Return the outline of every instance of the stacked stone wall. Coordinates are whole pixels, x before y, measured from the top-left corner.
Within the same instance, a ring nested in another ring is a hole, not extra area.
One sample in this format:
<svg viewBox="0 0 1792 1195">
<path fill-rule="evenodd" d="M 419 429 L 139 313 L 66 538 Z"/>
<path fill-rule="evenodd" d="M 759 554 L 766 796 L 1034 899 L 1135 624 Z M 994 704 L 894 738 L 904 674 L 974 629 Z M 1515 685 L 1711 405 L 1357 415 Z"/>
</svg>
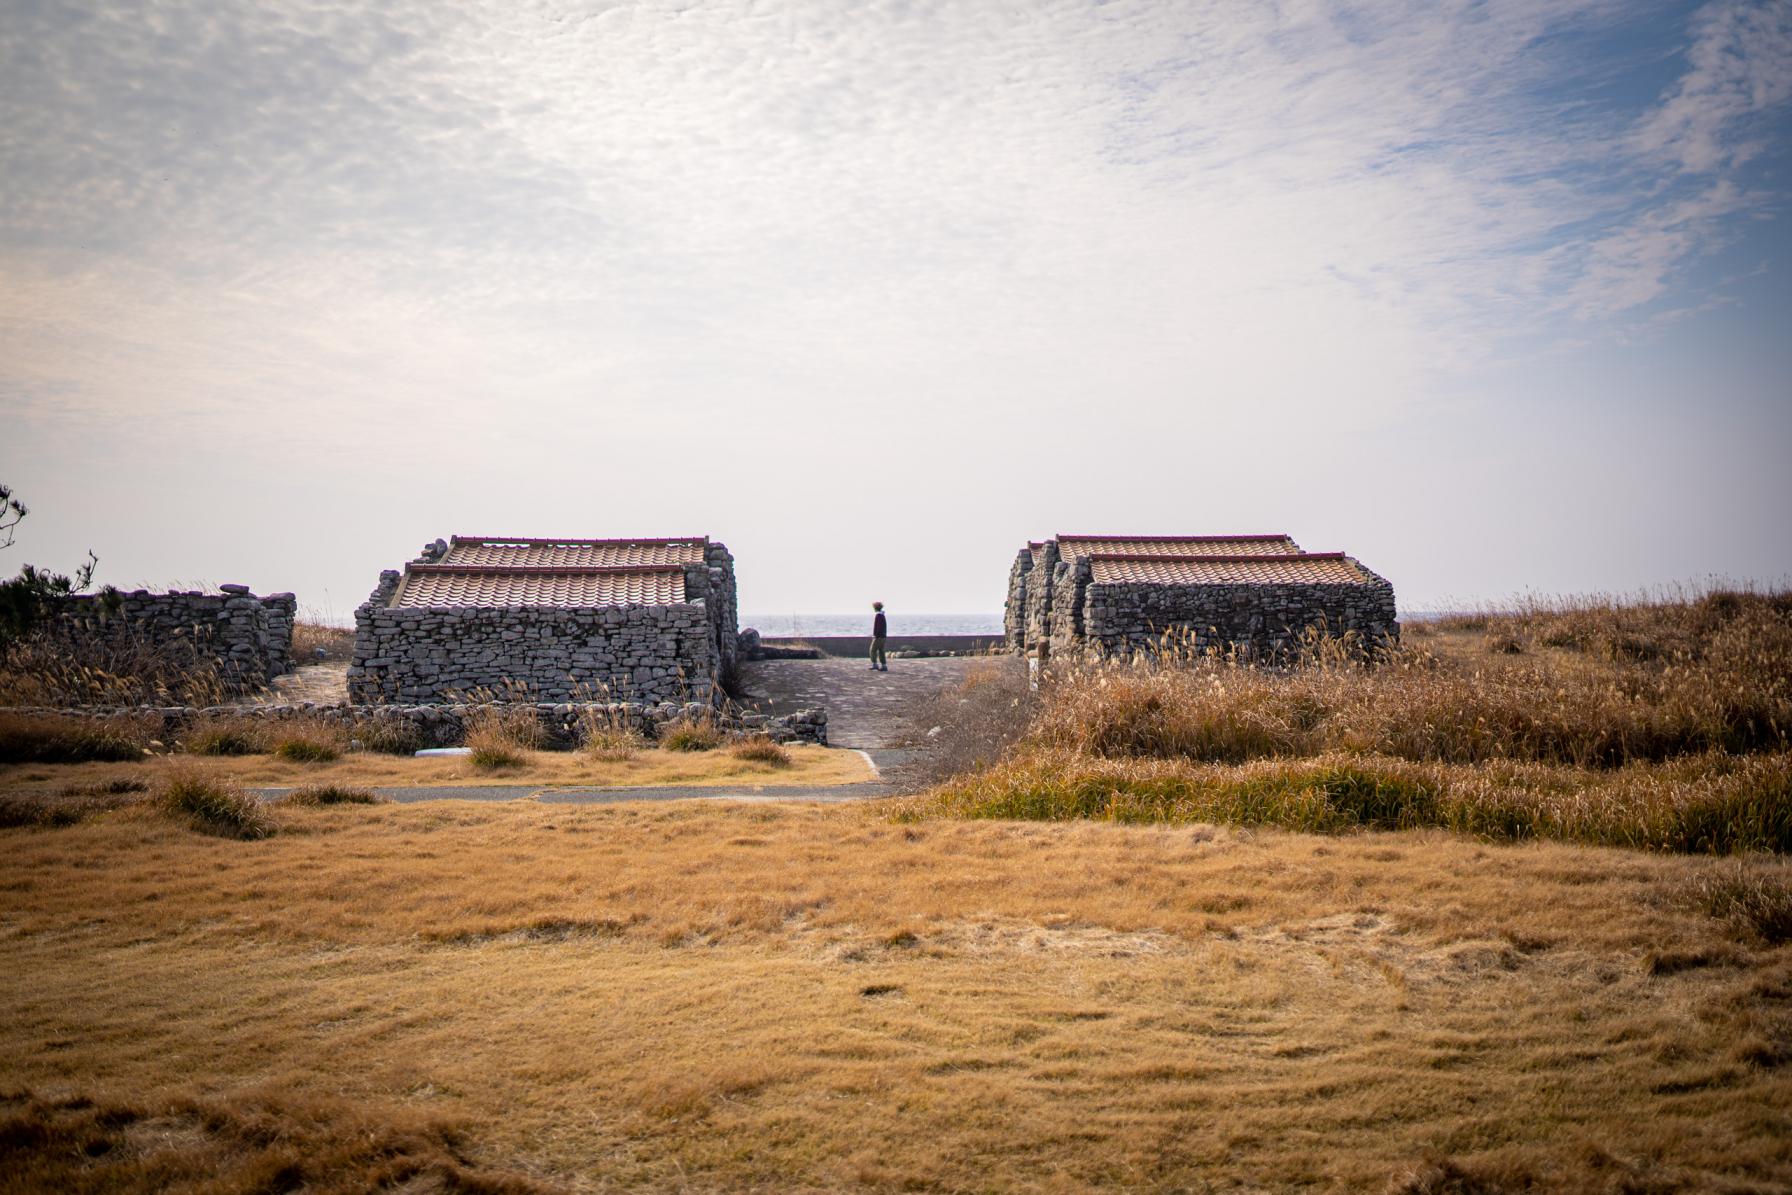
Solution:
<svg viewBox="0 0 1792 1195">
<path fill-rule="evenodd" d="M 58 601 L 52 632 L 76 640 L 99 641 L 115 647 L 143 646 L 156 651 L 172 651 L 215 662 L 227 691 L 245 692 L 261 688 L 272 678 L 290 670 L 296 599 L 290 592 L 257 597 L 244 585 L 228 584 L 215 593 L 188 591 L 156 593 L 145 590 L 69 596 Z"/>
<path fill-rule="evenodd" d="M 1004 625 L 1007 648 L 1022 654 L 1076 658 L 1126 656 L 1159 648 L 1168 634 L 1186 649 L 1237 648 L 1265 657 L 1286 654 L 1311 627 L 1335 637 L 1353 633 L 1369 645 L 1398 642 L 1399 628 L 1392 584 L 1351 559 L 1366 581 L 1360 584 L 1094 584 L 1088 559 L 1061 560 L 1055 540 L 1047 540 L 1036 565 L 1030 550 L 1024 548 L 1011 568 Z"/>
<path fill-rule="evenodd" d="M 1371 646 L 1398 642 L 1399 632 L 1393 586 L 1372 574 L 1368 584 L 1259 584 L 1203 585 L 1087 584 L 1083 591 L 1084 633 L 1074 641 L 1054 635 L 1053 650 L 1060 653 L 1080 646 L 1083 654 L 1114 657 L 1155 650 L 1169 637 L 1178 646 L 1200 651 L 1237 649 L 1262 658 L 1279 658 L 1296 649 L 1308 628 L 1316 628 L 1333 637 L 1352 633 Z"/>
<path fill-rule="evenodd" d="M 1029 572 L 1024 594 L 1024 617 L 1020 620 L 1023 632 L 1023 649 L 1030 650 L 1047 641 L 1050 635 L 1050 624 L 1056 588 L 1060 577 L 1068 569 L 1059 558 L 1056 540 L 1046 541 L 1039 560 Z"/>
<path fill-rule="evenodd" d="M 1023 547 L 1018 554 L 1010 572 L 1004 612 L 1004 639 L 1008 650 L 1018 653 L 1024 651 L 1026 646 L 1026 616 L 1029 579 L 1034 568 L 1031 547 Z"/>
<path fill-rule="evenodd" d="M 349 698 L 356 703 L 448 703 L 483 694 L 526 694 L 538 701 L 615 700 L 713 703 L 721 697 L 716 629 L 709 607 L 700 601 L 658 606 L 550 607 L 386 608 L 391 592 L 385 574 L 380 589 L 358 610 L 354 660 L 348 671 Z"/>
<path fill-rule="evenodd" d="M 176 745 L 193 722 L 220 717 L 272 722 L 322 722 L 342 727 L 351 740 L 371 723 L 396 722 L 409 725 L 421 747 L 451 747 L 463 744 L 467 717 L 478 710 L 496 708 L 503 703 L 474 704 L 360 705 L 268 705 L 201 707 L 29 708 L 17 711 L 28 715 L 90 720 L 122 719 L 148 725 L 164 745 Z M 533 703 L 545 746 L 565 748 L 581 744 L 588 724 L 626 727 L 654 741 L 668 725 L 701 719 L 712 723 L 727 734 L 765 734 L 779 742 L 827 744 L 827 714 L 822 709 L 807 709 L 777 716 L 716 709 L 701 703 L 626 703 Z"/>
</svg>

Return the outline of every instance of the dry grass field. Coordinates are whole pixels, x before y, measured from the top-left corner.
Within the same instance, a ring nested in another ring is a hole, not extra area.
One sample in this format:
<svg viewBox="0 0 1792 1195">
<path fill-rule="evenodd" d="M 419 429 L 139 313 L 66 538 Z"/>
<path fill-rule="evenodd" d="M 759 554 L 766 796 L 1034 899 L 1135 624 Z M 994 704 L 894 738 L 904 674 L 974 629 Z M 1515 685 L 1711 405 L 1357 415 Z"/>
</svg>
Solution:
<svg viewBox="0 0 1792 1195">
<path fill-rule="evenodd" d="M 1563 1191 L 1781 1190 L 1792 1183 L 1792 876 L 1782 860 L 1697 858 L 1556 844 L 1488 845 L 1433 831 L 1327 837 L 1191 826 L 890 820 L 887 808 L 683 804 L 591 807 L 444 803 L 273 809 L 279 832 L 258 842 L 212 837 L 138 804 L 58 829 L 0 830 L 0 1190 L 1044 1189 Z"/>
<path fill-rule="evenodd" d="M 1372 659 L 1324 640 L 1286 667 L 1260 668 L 1220 655 L 1053 667 L 1037 695 L 1018 688 L 1011 672 L 976 677 L 942 710 L 944 749 L 955 773 L 908 812 L 914 817 L 1103 818 L 1127 821 L 1220 821 L 1326 832 L 1432 826 L 1494 839 L 1548 838 L 1693 853 L 1792 850 L 1792 594 L 1721 593 L 1636 604 L 1589 600 L 1411 626 L 1403 646 Z"/>
<path fill-rule="evenodd" d="M 538 754 L 496 735 L 513 770 L 349 752 L 335 761 L 217 754 L 235 731 L 214 726 L 159 761 L 43 764 L 109 748 L 16 725 L 1 783 L 21 810 L 0 841 L 0 1191 L 1083 1190 L 1486 1192 L 1760 1192 L 1792 1190 L 1792 743 L 1792 604 L 1782 596 L 1720 595 L 1640 607 L 1587 604 L 1415 628 L 1403 650 L 1373 667 L 1325 649 L 1295 667 L 1263 671 L 1220 659 L 1060 672 L 1036 695 L 993 668 L 924 712 L 955 774 L 927 793 L 861 805 L 352 803 L 359 794 L 325 789 L 264 806 L 231 785 L 644 781 L 600 768 L 769 769 L 737 748 L 682 753 L 602 742 L 586 753 Z M 857 756 L 798 749 L 771 780 L 807 783 Z"/>
</svg>

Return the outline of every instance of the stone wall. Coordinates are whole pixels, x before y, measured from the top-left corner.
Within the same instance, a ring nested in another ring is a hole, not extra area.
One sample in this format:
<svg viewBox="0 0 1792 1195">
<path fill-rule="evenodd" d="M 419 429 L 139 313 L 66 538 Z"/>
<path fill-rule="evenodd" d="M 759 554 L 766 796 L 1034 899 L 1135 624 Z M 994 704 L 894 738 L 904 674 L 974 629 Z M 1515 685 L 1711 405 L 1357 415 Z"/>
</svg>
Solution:
<svg viewBox="0 0 1792 1195">
<path fill-rule="evenodd" d="M 1368 584 L 1257 584 L 1203 585 L 1085 584 L 1080 591 L 1080 635 L 1071 635 L 1068 616 L 1051 640 L 1054 655 L 1082 648 L 1084 654 L 1123 657 L 1158 647 L 1167 632 L 1180 644 L 1200 651 L 1238 649 L 1257 657 L 1276 659 L 1296 647 L 1309 626 L 1335 637 L 1353 633 L 1370 645 L 1397 643 L 1399 635 L 1394 592 L 1390 583 L 1364 569 L 1372 579 Z"/>
<path fill-rule="evenodd" d="M 738 660 L 738 610 L 734 561 L 724 544 L 711 542 L 706 546 L 704 566 L 686 566 L 686 593 L 690 601 L 702 600 L 708 611 L 714 643 L 714 656 L 723 675 L 733 670 Z"/>
<path fill-rule="evenodd" d="M 1031 546 L 1021 548 L 1010 571 L 1004 611 L 1004 639 L 1008 650 L 1018 653 L 1024 651 L 1026 643 L 1025 626 L 1029 580 L 1034 565 Z"/>
<path fill-rule="evenodd" d="M 488 694 L 523 693 L 539 701 L 561 702 L 594 699 L 712 703 L 721 697 L 716 627 L 709 607 L 700 601 L 661 606 L 386 608 L 399 574 L 383 573 L 381 587 L 357 612 L 354 662 L 348 670 L 349 699 L 356 703 L 443 703 Z"/>
<path fill-rule="evenodd" d="M 1021 597 L 1024 603 L 1023 616 L 1018 620 L 1021 628 L 1023 651 L 1049 639 L 1055 586 L 1060 574 L 1068 569 L 1060 559 L 1056 540 L 1048 540 L 1043 546 L 1041 553 L 1029 571 Z"/>
<path fill-rule="evenodd" d="M 155 593 L 144 590 L 73 596 L 59 600 L 53 632 L 79 639 L 99 640 L 118 647 L 141 645 L 154 649 L 194 653 L 198 658 L 215 660 L 227 689 L 240 692 L 255 690 L 291 668 L 291 649 L 296 600 L 293 594 L 282 593 L 259 597 L 242 584 L 226 584 L 216 594 L 197 591 Z"/>
<path fill-rule="evenodd" d="M 1046 540 L 1036 558 L 1031 548 L 1022 549 L 1011 569 L 1004 621 L 1008 649 L 1022 654 L 1076 658 L 1127 656 L 1160 647 L 1168 634 L 1183 647 L 1201 650 L 1238 648 L 1261 657 L 1282 655 L 1312 627 L 1334 637 L 1353 633 L 1369 644 L 1397 643 L 1400 633 L 1392 584 L 1352 559 L 1348 561 L 1365 579 L 1362 583 L 1094 584 L 1089 559 L 1062 560 L 1056 540 Z"/>
<path fill-rule="evenodd" d="M 705 543 L 703 561 L 683 566 L 686 602 L 666 605 L 451 607 L 389 607 L 404 574 L 396 570 L 383 571 L 376 589 L 356 612 L 356 639 L 348 679 L 350 701 L 365 703 L 444 703 L 486 694 L 524 693 L 538 700 L 559 702 L 598 699 L 718 703 L 724 696 L 722 684 L 739 659 L 738 606 L 733 558 L 724 544 Z M 451 545 L 439 539 L 425 545 L 413 564 L 433 564 L 445 558 Z"/>
<path fill-rule="evenodd" d="M 365 705 L 270 705 L 199 707 L 180 706 L 91 709 L 23 709 L 21 713 L 77 719 L 124 719 L 148 724 L 163 744 L 173 746 L 193 722 L 218 716 L 273 722 L 322 722 L 342 726 L 352 742 L 357 730 L 373 723 L 407 723 L 420 747 L 449 747 L 463 744 L 467 714 L 491 706 L 472 704 Z M 657 739 L 665 727 L 683 721 L 705 718 L 729 734 L 765 734 L 777 741 L 827 745 L 827 714 L 822 709 L 806 709 L 778 716 L 717 709 L 702 703 L 539 703 L 533 704 L 547 747 L 569 748 L 582 742 L 588 713 L 599 714 L 599 724 L 627 726 L 649 740 Z"/>
</svg>

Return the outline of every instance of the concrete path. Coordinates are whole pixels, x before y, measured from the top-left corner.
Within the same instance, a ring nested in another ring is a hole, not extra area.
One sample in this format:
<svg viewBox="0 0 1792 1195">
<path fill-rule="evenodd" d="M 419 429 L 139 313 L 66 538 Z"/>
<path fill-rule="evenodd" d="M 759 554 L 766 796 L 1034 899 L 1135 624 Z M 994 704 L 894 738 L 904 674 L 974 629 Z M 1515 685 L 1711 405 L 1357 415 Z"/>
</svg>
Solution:
<svg viewBox="0 0 1792 1195">
<path fill-rule="evenodd" d="M 405 803 L 439 800 L 497 802 L 523 800 L 570 804 L 604 804 L 639 801 L 718 800 L 749 802 L 807 801 L 826 803 L 843 803 L 893 795 L 897 790 L 884 783 L 858 783 L 832 786 L 657 786 L 653 787 L 545 786 L 519 785 L 374 787 L 371 791 L 388 800 Z M 294 790 L 290 787 L 249 789 L 255 796 L 274 801 Z"/>
<path fill-rule="evenodd" d="M 746 662 L 740 669 L 745 694 L 740 704 L 774 715 L 817 706 L 829 712 L 828 734 L 831 747 L 862 750 L 881 774 L 878 782 L 825 787 L 781 786 L 649 787 L 619 788 L 506 785 L 375 788 L 378 794 L 394 801 L 455 800 L 500 801 L 527 799 L 573 803 L 612 803 L 624 801 L 700 799 L 752 801 L 852 801 L 906 792 L 903 773 L 924 748 L 912 745 L 914 711 L 941 693 L 961 683 L 973 669 L 1022 666 L 1010 657 L 941 657 L 891 660 L 888 672 L 872 671 L 864 660 L 840 658 Z M 337 662 L 307 666 L 276 680 L 276 693 L 268 701 L 345 701 L 345 666 Z M 264 788 L 253 791 L 266 798 L 276 798 L 290 789 Z"/>
<path fill-rule="evenodd" d="M 913 736 L 912 714 L 921 703 L 962 682 L 971 669 L 1020 666 L 1013 657 L 944 657 L 890 660 L 888 672 L 872 671 L 865 660 L 833 658 L 747 662 L 741 666 L 741 677 L 746 696 L 742 702 L 768 713 L 779 714 L 816 706 L 827 710 L 829 745 L 872 751 L 875 760 L 881 750 L 901 747 Z"/>
</svg>

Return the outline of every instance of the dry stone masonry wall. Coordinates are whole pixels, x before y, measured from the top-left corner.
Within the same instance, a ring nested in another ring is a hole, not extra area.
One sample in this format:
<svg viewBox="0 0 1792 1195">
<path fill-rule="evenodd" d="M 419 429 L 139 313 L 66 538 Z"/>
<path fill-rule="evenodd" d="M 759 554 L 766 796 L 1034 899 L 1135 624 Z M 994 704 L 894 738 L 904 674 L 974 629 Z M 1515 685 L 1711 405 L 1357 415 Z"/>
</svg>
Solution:
<svg viewBox="0 0 1792 1195">
<path fill-rule="evenodd" d="M 705 541 L 701 558 L 682 565 L 684 601 L 657 604 L 393 606 L 404 575 L 394 569 L 382 573 L 378 586 L 356 613 L 356 639 L 348 679 L 349 697 L 354 703 L 448 703 L 488 696 L 524 696 L 537 701 L 721 702 L 723 680 L 738 657 L 736 586 L 732 558 L 724 545 Z M 432 565 L 444 558 L 450 546 L 439 539 L 411 564 Z"/>
<path fill-rule="evenodd" d="M 1082 592 L 1081 628 L 1053 635 L 1053 651 L 1073 650 L 1085 642 L 1102 655 L 1123 657 L 1156 648 L 1168 630 L 1197 651 L 1242 649 L 1257 657 L 1277 658 L 1297 647 L 1308 627 L 1336 637 L 1352 631 L 1367 643 L 1391 643 L 1399 639 L 1392 585 L 1377 577 L 1378 585 L 1256 584 L 1181 586 L 1126 584 L 1087 585 Z"/>
<path fill-rule="evenodd" d="M 1338 553 L 1305 553 L 1284 536 L 1122 540 L 1117 537 L 1054 538 L 1022 549 L 1011 566 L 1004 622 L 1007 643 L 1011 651 L 1035 656 L 1079 659 L 1125 657 L 1161 649 L 1168 640 L 1184 650 L 1237 650 L 1267 659 L 1287 655 L 1308 633 L 1355 637 L 1370 645 L 1398 642 L 1399 626 L 1393 586 L 1356 560 Z M 1128 574 L 1127 564 L 1149 573 L 1153 579 L 1114 579 Z M 1104 579 L 1101 561 L 1117 562 Z M 1107 555 L 1099 539 L 1117 540 Z"/>
<path fill-rule="evenodd" d="M 404 726 L 418 747 L 451 747 L 463 744 L 467 716 L 482 709 L 498 708 L 498 704 L 338 705 L 267 705 L 210 707 L 30 708 L 20 711 L 32 715 L 103 721 L 115 719 L 149 723 L 163 745 L 173 746 L 194 723 L 224 716 L 270 722 L 324 723 L 341 727 L 350 740 L 381 724 Z M 564 748 L 581 745 L 588 725 L 626 727 L 652 742 L 670 725 L 697 720 L 709 722 L 725 733 L 740 735 L 764 734 L 781 743 L 827 744 L 827 715 L 822 709 L 806 709 L 779 716 L 719 710 L 702 703 L 537 703 L 533 704 L 545 747 Z"/>
<path fill-rule="evenodd" d="M 117 646 L 142 645 L 154 650 L 187 653 L 216 662 L 226 689 L 241 693 L 261 688 L 274 677 L 289 670 L 296 600 L 291 592 L 258 597 L 242 584 L 226 584 L 216 593 L 189 591 L 155 593 L 144 590 L 67 597 L 58 602 L 56 631 L 67 636 L 107 642 Z"/>
</svg>

